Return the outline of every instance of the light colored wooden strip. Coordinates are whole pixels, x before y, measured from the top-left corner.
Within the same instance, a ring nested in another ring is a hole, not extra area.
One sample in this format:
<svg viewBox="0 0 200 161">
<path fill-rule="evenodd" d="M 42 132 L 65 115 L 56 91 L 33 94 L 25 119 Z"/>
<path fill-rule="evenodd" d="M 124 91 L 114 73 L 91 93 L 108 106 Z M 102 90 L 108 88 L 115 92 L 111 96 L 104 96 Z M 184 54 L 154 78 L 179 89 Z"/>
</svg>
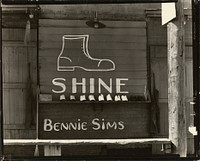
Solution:
<svg viewBox="0 0 200 161">
<path fill-rule="evenodd" d="M 167 138 L 151 138 L 149 139 L 94 139 L 87 139 L 83 140 L 81 139 L 71 140 L 73 139 L 67 140 L 49 140 L 41 139 L 43 140 L 38 139 L 32 140 L 34 139 L 4 139 L 4 145 L 42 145 L 103 145 L 107 144 L 109 145 L 113 144 L 117 145 L 121 145 L 140 144 L 168 144 L 172 142 Z"/>
</svg>

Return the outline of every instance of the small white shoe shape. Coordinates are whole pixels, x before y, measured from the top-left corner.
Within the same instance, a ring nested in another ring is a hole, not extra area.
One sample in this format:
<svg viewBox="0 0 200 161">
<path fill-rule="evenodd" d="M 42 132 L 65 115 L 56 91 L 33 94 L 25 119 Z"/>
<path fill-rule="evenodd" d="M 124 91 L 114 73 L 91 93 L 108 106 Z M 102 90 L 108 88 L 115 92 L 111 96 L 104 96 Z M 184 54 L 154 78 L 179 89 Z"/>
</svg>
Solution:
<svg viewBox="0 0 200 161">
<path fill-rule="evenodd" d="M 89 101 L 95 101 L 95 99 L 94 95 L 89 95 L 88 99 L 89 97 Z"/>
<path fill-rule="evenodd" d="M 115 101 L 121 101 L 120 96 L 118 95 L 115 96 Z"/>
<path fill-rule="evenodd" d="M 109 93 L 106 97 L 107 102 L 108 101 L 112 101 L 112 98 L 110 94 Z"/>
<path fill-rule="evenodd" d="M 99 94 L 98 101 L 104 101 L 104 97 L 102 93 L 100 96 Z"/>
<path fill-rule="evenodd" d="M 71 101 L 75 101 L 75 96 L 74 95 L 70 95 L 70 99 Z"/>
<path fill-rule="evenodd" d="M 66 99 L 64 94 L 60 95 L 60 100 L 62 101 Z"/>
<path fill-rule="evenodd" d="M 80 101 L 86 101 L 86 99 L 85 95 L 81 95 L 80 97 Z"/>
<path fill-rule="evenodd" d="M 122 101 L 128 101 L 128 99 L 126 95 L 122 95 L 121 97 Z"/>
</svg>

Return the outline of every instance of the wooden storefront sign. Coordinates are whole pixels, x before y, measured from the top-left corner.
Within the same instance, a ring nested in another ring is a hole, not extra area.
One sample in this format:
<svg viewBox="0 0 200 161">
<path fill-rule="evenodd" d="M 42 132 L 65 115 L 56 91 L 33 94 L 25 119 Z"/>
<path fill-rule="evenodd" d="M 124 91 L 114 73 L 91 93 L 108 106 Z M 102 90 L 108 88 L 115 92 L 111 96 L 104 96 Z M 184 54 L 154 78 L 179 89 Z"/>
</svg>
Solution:
<svg viewBox="0 0 200 161">
<path fill-rule="evenodd" d="M 150 109 L 149 104 L 144 96 L 144 92 L 147 85 L 146 28 L 146 23 L 137 21 L 133 22 L 119 22 L 105 21 L 106 28 L 96 29 L 88 27 L 84 20 L 55 20 L 41 19 L 39 22 L 39 54 L 40 76 L 40 94 L 46 94 L 51 96 L 52 101 L 44 102 L 40 102 L 39 107 L 39 138 L 46 139 L 56 139 L 113 138 L 140 138 L 149 136 L 149 121 Z"/>
<path fill-rule="evenodd" d="M 49 103 L 41 103 L 39 109 L 39 138 L 42 139 L 96 139 L 111 138 L 115 139 L 120 138 L 136 138 L 149 137 L 149 113 L 150 108 L 148 103 L 105 103 L 101 104 L 97 103 L 68 103 L 53 102 Z"/>
</svg>

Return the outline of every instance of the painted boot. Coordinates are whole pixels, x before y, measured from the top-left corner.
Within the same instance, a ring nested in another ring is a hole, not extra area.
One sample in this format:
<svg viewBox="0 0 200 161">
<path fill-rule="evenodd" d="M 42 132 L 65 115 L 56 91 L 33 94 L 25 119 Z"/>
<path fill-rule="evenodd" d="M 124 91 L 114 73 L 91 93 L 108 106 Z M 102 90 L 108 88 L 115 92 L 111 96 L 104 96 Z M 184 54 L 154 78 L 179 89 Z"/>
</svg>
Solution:
<svg viewBox="0 0 200 161">
<path fill-rule="evenodd" d="M 77 68 L 80 68 L 86 71 L 111 71 L 115 70 L 115 64 L 112 60 L 108 59 L 100 59 L 91 57 L 88 50 L 88 45 L 89 35 L 64 35 L 62 39 L 62 49 L 58 57 L 57 62 L 57 70 L 60 71 L 74 71 L 76 67 Z"/>
</svg>

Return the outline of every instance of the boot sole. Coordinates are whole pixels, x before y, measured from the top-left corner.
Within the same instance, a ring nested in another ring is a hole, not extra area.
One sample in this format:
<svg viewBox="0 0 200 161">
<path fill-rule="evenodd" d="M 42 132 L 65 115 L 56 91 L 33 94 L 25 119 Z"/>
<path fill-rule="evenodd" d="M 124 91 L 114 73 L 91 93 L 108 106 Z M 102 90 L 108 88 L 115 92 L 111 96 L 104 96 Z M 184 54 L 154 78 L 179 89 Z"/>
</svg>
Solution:
<svg viewBox="0 0 200 161">
<path fill-rule="evenodd" d="M 111 71 L 115 70 L 115 68 L 107 69 L 87 69 L 83 67 L 79 66 L 68 67 L 62 66 L 60 66 L 56 69 L 59 71 L 75 71 L 75 68 L 84 69 L 82 70 L 89 71 Z"/>
</svg>

